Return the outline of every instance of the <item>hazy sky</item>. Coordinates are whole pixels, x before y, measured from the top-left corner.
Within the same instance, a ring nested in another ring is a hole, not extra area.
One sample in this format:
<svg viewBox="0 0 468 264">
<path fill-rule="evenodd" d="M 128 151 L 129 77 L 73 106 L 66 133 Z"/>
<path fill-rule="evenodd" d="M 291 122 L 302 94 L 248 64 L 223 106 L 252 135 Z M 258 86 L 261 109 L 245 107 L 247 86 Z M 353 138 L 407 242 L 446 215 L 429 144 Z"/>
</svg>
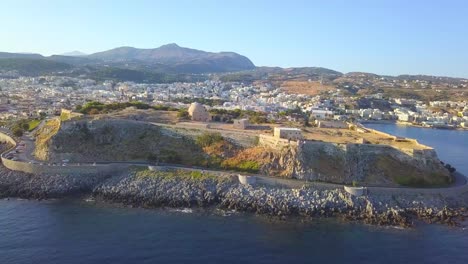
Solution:
<svg viewBox="0 0 468 264">
<path fill-rule="evenodd" d="M 344 72 L 362 71 L 393 75 L 407 73 L 468 77 L 468 1 L 372 0 L 364 1 L 350 0 L 346 1 L 254 0 L 199 0 L 185 1 L 169 0 L 165 1 L 71 0 L 0 0 L 0 51 L 15 52 L 35 52 L 47 55 L 77 50 L 90 53 L 122 46 L 132 46 L 140 48 L 152 48 L 169 43 L 176 43 L 182 46 L 211 51 L 234 51 L 247 56 L 258 66 L 321 66 Z"/>
</svg>

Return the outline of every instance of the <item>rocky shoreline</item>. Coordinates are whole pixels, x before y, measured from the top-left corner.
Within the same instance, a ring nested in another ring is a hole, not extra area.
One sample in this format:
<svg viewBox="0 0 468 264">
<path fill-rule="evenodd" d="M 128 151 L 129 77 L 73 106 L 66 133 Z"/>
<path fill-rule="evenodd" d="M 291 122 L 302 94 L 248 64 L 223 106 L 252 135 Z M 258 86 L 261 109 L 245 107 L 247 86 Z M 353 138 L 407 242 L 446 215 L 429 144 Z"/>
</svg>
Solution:
<svg viewBox="0 0 468 264">
<path fill-rule="evenodd" d="M 431 195 L 408 195 L 396 197 L 391 195 L 370 195 L 363 197 L 355 197 L 340 189 L 318 189 L 311 187 L 304 187 L 296 189 L 266 186 L 251 186 L 239 184 L 237 180 L 233 178 L 182 179 L 178 178 L 154 177 L 138 177 L 134 171 L 109 177 L 104 175 L 34 175 L 10 171 L 0 165 L 0 198 L 17 197 L 31 199 L 39 199 L 58 198 L 81 195 L 91 195 L 96 199 L 114 203 L 151 208 L 164 206 L 173 207 L 211 207 L 255 213 L 283 218 L 289 216 L 316 217 L 338 217 L 350 220 L 356 220 L 371 224 L 410 227 L 421 221 L 429 223 L 440 223 L 452 225 L 460 225 L 468 214 L 466 209 L 468 202 L 466 195 L 455 200 Z"/>
</svg>

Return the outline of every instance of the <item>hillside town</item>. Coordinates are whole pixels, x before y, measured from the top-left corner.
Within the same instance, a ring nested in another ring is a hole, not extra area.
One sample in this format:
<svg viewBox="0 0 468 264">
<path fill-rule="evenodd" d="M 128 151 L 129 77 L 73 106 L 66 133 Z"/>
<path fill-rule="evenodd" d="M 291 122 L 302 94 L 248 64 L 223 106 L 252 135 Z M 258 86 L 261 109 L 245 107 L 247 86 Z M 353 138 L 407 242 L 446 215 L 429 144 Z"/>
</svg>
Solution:
<svg viewBox="0 0 468 264">
<path fill-rule="evenodd" d="M 0 120 L 9 120 L 48 117 L 59 115 L 62 108 L 74 110 L 89 102 L 113 103 L 135 101 L 146 103 L 150 105 L 163 105 L 179 109 L 187 109 L 192 102 L 200 102 L 210 109 L 232 110 L 237 109 L 266 113 L 270 121 L 286 120 L 295 121 L 329 120 L 346 121 L 393 121 L 405 124 L 436 128 L 463 129 L 468 127 L 468 103 L 464 101 L 422 101 L 413 99 L 388 97 L 381 93 L 374 93 L 363 95 L 348 95 L 343 88 L 332 89 L 313 95 L 288 92 L 279 85 L 267 82 L 256 82 L 249 84 L 237 82 L 224 82 L 217 80 L 189 83 L 155 84 L 143 84 L 130 82 L 98 81 L 88 79 L 57 76 L 42 76 L 40 77 L 21 77 L 14 79 L 0 79 Z"/>
</svg>

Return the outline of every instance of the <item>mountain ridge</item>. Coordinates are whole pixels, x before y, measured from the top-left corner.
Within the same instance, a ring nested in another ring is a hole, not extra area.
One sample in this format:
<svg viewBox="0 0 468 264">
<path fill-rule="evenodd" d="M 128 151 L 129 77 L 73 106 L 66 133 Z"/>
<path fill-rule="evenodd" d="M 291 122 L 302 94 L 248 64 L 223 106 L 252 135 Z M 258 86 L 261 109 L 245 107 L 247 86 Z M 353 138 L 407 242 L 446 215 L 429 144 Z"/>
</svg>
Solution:
<svg viewBox="0 0 468 264">
<path fill-rule="evenodd" d="M 147 49 L 141 49 L 133 47 L 125 46 L 91 54 L 87 56 L 88 58 L 97 59 L 107 62 L 119 63 L 124 62 L 133 62 L 137 61 L 150 66 L 156 64 L 161 64 L 166 66 L 176 72 L 191 73 L 218 72 L 225 72 L 247 70 L 255 69 L 255 65 L 246 57 L 234 52 L 208 52 L 200 50 L 182 47 L 174 43 L 170 43 L 157 48 Z"/>
<path fill-rule="evenodd" d="M 120 47 L 83 56 L 73 56 L 73 52 L 60 55 L 44 56 L 37 53 L 22 53 L 0 52 L 0 71 L 16 71 L 27 75 L 29 69 L 34 69 L 33 74 L 45 74 L 54 72 L 74 69 L 80 72 L 80 68 L 89 66 L 99 70 L 110 68 L 134 72 L 150 73 L 180 75 L 215 73 L 237 75 L 223 78 L 232 81 L 241 80 L 245 77 L 249 80 L 258 80 L 263 79 L 267 76 L 272 76 L 275 80 L 275 75 L 294 78 L 298 76 L 306 80 L 319 78 L 332 79 L 342 76 L 347 77 L 358 77 L 362 75 L 375 78 L 379 77 L 410 80 L 421 79 L 430 81 L 435 80 L 467 80 L 467 78 L 417 74 L 404 74 L 395 76 L 361 72 L 357 71 L 345 73 L 322 67 L 290 67 L 286 68 L 266 66 L 256 66 L 246 57 L 234 52 L 210 52 L 194 49 L 181 47 L 175 43 L 171 43 L 155 48 L 143 49 L 127 46 Z M 45 69 L 40 69 L 41 65 Z"/>
</svg>

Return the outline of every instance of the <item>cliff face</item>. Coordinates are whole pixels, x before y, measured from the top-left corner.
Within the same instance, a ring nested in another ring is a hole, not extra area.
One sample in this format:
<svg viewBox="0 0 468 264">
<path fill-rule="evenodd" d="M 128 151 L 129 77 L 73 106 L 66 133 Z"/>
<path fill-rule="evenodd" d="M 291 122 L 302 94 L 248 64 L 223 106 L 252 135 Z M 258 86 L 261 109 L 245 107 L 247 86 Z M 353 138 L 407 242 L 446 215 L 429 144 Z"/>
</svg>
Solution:
<svg viewBox="0 0 468 264">
<path fill-rule="evenodd" d="M 409 151 L 401 151 L 389 146 L 361 144 L 336 144 L 321 142 L 308 142 L 300 146 L 266 151 L 264 155 L 270 155 L 271 162 L 262 165 L 262 172 L 266 174 L 275 174 L 283 177 L 349 184 L 356 182 L 360 184 L 386 186 L 409 185 L 443 185 L 449 183 L 451 179 L 449 172 L 442 166 L 434 150 L 426 150 L 413 153 Z"/>
<path fill-rule="evenodd" d="M 61 123 L 60 119 L 54 119 L 47 121 L 36 133 L 36 147 L 34 151 L 34 154 L 37 159 L 45 161 L 49 159 L 49 147 L 50 141 L 55 134 L 57 134 L 60 129 Z"/>
</svg>

